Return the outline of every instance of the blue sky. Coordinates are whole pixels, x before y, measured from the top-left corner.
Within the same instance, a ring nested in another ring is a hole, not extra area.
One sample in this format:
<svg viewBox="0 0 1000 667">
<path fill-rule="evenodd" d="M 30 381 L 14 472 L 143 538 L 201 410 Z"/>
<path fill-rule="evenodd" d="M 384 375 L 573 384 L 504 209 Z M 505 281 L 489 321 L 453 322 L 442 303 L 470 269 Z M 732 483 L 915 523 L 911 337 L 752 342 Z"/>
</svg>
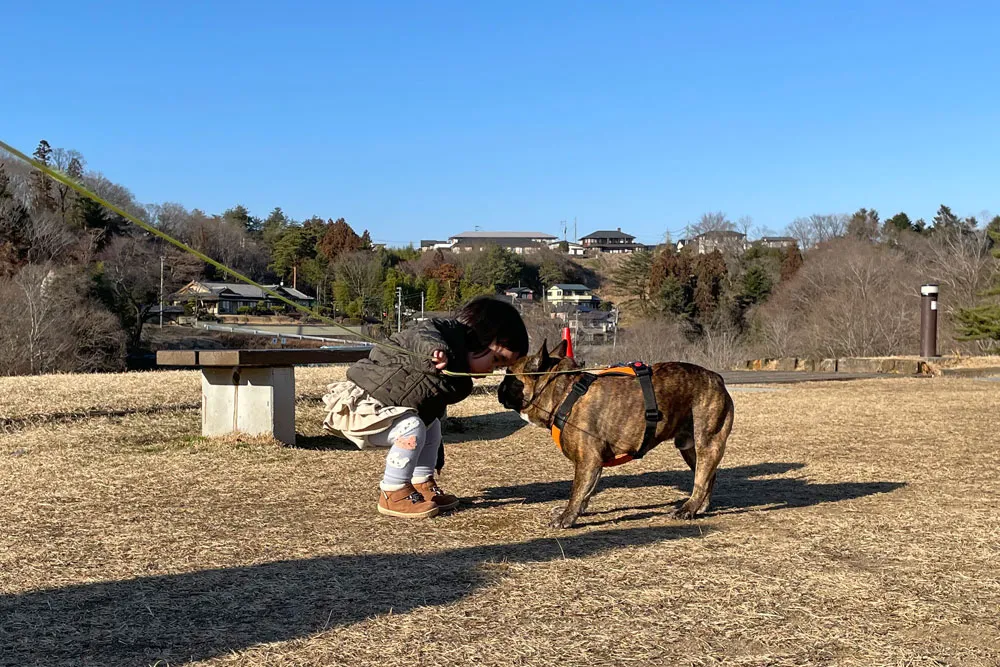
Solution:
<svg viewBox="0 0 1000 667">
<path fill-rule="evenodd" d="M 942 202 L 964 215 L 1000 210 L 997 161 L 1000 150 L 1000 7 L 997 3 L 851 2 L 802 5 L 790 2 L 357 2 L 50 2 L 5 6 L 0 32 L 4 81 L 0 91 L 0 138 L 29 153 L 40 139 L 82 152 L 91 168 L 130 188 L 142 203 L 176 202 L 215 214 L 240 202 L 261 217 L 278 205 L 293 217 L 345 217 L 354 227 L 394 246 L 472 229 L 537 230 L 562 236 L 560 221 L 577 219 L 579 234 L 618 226 L 648 243 L 679 234 L 703 212 L 721 210 L 777 233 L 796 217 L 876 207 L 885 218 L 901 210 L 929 219 Z"/>
</svg>

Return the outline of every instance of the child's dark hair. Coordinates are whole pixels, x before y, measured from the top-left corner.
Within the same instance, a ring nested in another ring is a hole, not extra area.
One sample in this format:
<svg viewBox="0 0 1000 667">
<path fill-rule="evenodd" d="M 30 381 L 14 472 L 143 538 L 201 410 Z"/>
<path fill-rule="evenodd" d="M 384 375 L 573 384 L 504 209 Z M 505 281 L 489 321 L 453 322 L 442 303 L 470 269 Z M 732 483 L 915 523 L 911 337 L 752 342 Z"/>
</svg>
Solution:
<svg viewBox="0 0 1000 667">
<path fill-rule="evenodd" d="M 522 356 L 528 354 L 529 344 L 528 333 L 519 312 L 512 304 L 490 296 L 480 296 L 471 300 L 457 312 L 456 319 L 471 330 L 467 343 L 471 352 L 482 352 L 493 342 Z"/>
</svg>

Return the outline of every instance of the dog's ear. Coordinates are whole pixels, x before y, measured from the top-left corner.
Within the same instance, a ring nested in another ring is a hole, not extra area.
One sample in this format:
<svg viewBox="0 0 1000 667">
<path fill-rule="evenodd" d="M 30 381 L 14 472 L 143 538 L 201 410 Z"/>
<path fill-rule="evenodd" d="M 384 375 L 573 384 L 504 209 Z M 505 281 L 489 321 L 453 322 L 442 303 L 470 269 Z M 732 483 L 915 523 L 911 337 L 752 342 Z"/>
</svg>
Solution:
<svg viewBox="0 0 1000 667">
<path fill-rule="evenodd" d="M 539 360 L 543 363 L 549 359 L 549 353 L 547 347 L 547 338 L 543 340 L 540 350 L 538 354 Z"/>
<path fill-rule="evenodd" d="M 562 340 L 557 348 L 556 348 L 551 352 L 551 356 L 557 358 L 565 358 L 567 350 L 567 340 Z"/>
<path fill-rule="evenodd" d="M 529 358 L 528 359 L 525 365 L 525 371 L 530 372 L 538 372 L 548 363 L 550 356 L 547 347 L 547 339 L 543 339 L 540 350 Z"/>
</svg>

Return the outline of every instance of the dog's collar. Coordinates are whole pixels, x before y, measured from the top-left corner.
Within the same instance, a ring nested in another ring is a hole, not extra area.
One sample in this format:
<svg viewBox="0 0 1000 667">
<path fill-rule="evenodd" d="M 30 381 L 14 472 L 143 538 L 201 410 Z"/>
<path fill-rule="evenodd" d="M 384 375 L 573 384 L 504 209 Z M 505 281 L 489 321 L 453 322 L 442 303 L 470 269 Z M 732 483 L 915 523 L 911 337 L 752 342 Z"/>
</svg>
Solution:
<svg viewBox="0 0 1000 667">
<path fill-rule="evenodd" d="M 529 399 L 524 402 L 524 408 L 522 408 L 522 414 L 526 414 L 524 411 L 531 408 L 534 404 L 537 398 L 554 382 L 559 379 L 560 375 L 553 375 L 545 379 L 545 384 L 539 389 L 535 389 L 532 393 Z M 556 414 L 548 411 L 541 411 L 545 413 L 545 421 L 548 428 L 552 428 L 552 423 Z M 536 405 L 534 409 L 539 409 Z M 564 376 L 566 374 L 560 374 Z"/>
</svg>

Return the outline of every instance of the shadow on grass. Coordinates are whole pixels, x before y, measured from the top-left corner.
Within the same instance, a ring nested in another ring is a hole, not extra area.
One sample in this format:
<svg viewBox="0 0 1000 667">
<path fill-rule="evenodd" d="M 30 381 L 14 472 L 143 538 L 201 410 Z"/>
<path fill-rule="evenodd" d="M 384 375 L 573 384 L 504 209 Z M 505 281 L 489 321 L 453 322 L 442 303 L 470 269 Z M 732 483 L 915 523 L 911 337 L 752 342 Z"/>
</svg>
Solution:
<svg viewBox="0 0 1000 667">
<path fill-rule="evenodd" d="M 325 557 L 76 586 L 0 596 L 0 664 L 42 664 L 54 667 L 87 664 L 145 665 L 160 661 L 172 664 L 206 659 L 266 643 L 300 638 L 386 613 L 402 614 L 417 607 L 450 604 L 502 579 L 502 575 L 481 565 L 496 562 L 529 563 L 583 557 L 624 547 L 650 545 L 668 540 L 697 537 L 703 532 L 690 525 L 560 534 L 560 541 L 547 537 L 519 543 L 467 547 L 426 554 L 409 553 Z"/>
<path fill-rule="evenodd" d="M 800 478 L 772 477 L 804 468 L 806 464 L 795 462 L 766 463 L 720 469 L 709 513 L 724 510 L 731 513 L 803 507 L 855 499 L 866 496 L 891 492 L 906 485 L 902 482 L 864 482 L 812 483 Z M 539 503 L 568 500 L 571 488 L 571 480 L 557 482 L 543 482 L 487 489 L 478 501 L 472 499 L 472 505 L 478 509 L 514 503 Z M 591 506 L 592 510 L 601 507 L 600 490 L 612 488 L 641 489 L 647 487 L 672 487 L 684 493 L 690 493 L 694 476 L 688 469 L 646 472 L 634 475 L 620 474 L 603 477 Z M 666 514 L 680 503 L 646 504 L 633 507 L 625 506 L 603 511 L 588 512 L 587 516 L 629 510 L 652 510 L 663 509 Z M 644 494 L 637 498 L 648 503 L 651 494 Z M 584 520 L 580 523 L 587 525 L 602 525 Z"/>
<path fill-rule="evenodd" d="M 443 423 L 443 439 L 445 444 L 458 444 L 472 441 L 495 440 L 506 438 L 527 425 L 512 412 L 462 417 L 448 417 Z M 295 448 L 323 451 L 334 450 L 357 451 L 360 449 L 347 439 L 327 433 L 312 435 L 297 433 Z"/>
<path fill-rule="evenodd" d="M 296 441 L 295 448 L 323 451 L 335 450 L 352 451 L 361 451 L 355 444 L 344 438 L 328 434 L 312 435 L 304 435 L 299 432 L 296 436 Z"/>
<path fill-rule="evenodd" d="M 515 433 L 527 425 L 517 414 L 510 411 L 489 414 L 461 417 L 448 417 L 443 424 L 443 439 L 445 444 L 456 444 L 470 441 L 485 440 L 497 440 L 505 438 Z"/>
</svg>

